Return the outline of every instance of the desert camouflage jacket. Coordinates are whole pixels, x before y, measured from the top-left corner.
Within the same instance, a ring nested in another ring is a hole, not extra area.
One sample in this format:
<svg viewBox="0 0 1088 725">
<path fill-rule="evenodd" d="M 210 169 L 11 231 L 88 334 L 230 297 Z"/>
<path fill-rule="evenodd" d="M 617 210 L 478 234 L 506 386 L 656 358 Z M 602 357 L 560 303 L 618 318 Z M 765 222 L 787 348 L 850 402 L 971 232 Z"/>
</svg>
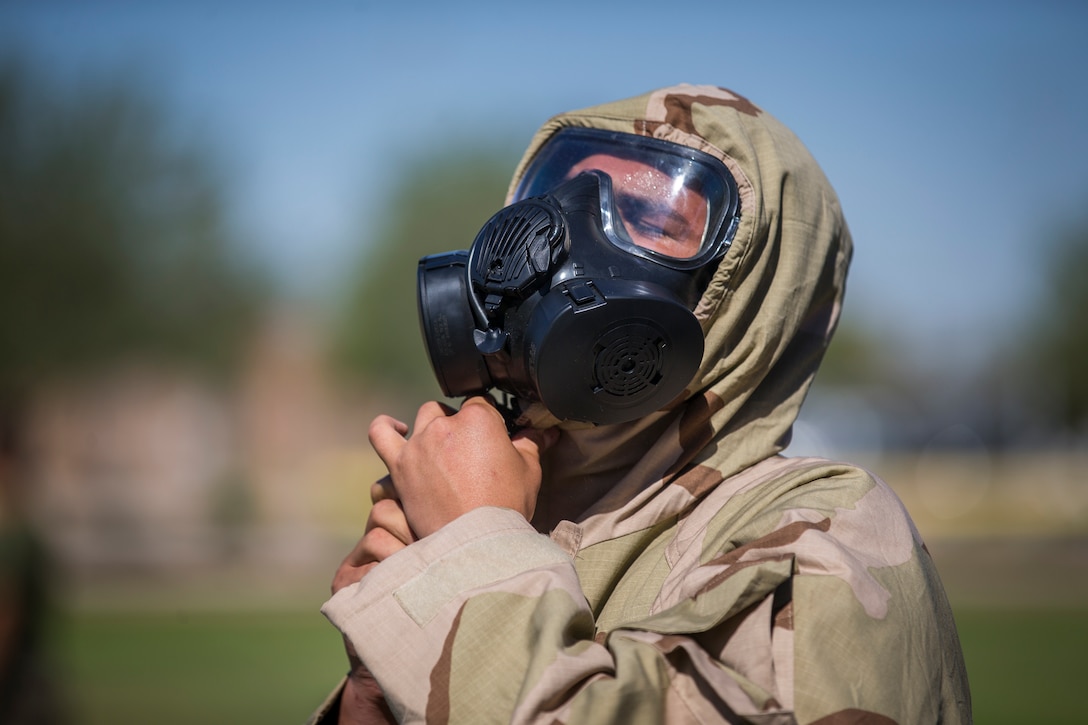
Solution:
<svg viewBox="0 0 1088 725">
<path fill-rule="evenodd" d="M 970 722 L 970 698 L 955 626 L 936 571 L 907 513 L 889 487 L 866 471 L 846 464 L 780 455 L 838 318 L 852 243 L 835 195 L 813 158 L 791 132 L 751 102 L 721 88 L 686 85 L 555 117 L 537 133 L 513 181 L 543 143 L 563 126 L 587 126 L 656 136 L 699 148 L 723 160 L 739 183 L 742 219 L 735 238 L 696 309 L 707 339 L 703 363 L 684 396 L 668 409 L 629 425 L 566 429 L 545 458 L 541 508 L 554 511 L 564 492 L 583 485 L 605 493 L 586 508 L 544 525 L 503 509 L 479 508 L 381 562 L 360 583 L 338 591 L 322 609 L 346 636 L 381 686 L 393 712 L 401 721 L 437 723 L 951 723 Z"/>
</svg>

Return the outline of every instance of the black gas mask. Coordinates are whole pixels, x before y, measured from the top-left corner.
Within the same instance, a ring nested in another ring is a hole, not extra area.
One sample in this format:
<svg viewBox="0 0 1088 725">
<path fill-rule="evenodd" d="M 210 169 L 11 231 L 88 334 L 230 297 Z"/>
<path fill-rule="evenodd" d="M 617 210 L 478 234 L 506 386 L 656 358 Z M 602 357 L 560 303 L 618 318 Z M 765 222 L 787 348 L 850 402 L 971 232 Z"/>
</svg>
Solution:
<svg viewBox="0 0 1088 725">
<path fill-rule="evenodd" d="M 698 369 L 703 353 L 703 332 L 692 311 L 734 233 L 739 213 L 735 181 L 719 160 L 685 146 L 632 135 L 568 128 L 547 143 L 527 170 L 511 204 L 494 215 L 480 231 L 470 249 L 425 257 L 419 262 L 418 291 L 420 321 L 428 355 L 443 393 L 451 398 L 499 390 L 516 406 L 539 402 L 557 419 L 606 424 L 630 421 L 665 407 L 683 391 Z"/>
</svg>

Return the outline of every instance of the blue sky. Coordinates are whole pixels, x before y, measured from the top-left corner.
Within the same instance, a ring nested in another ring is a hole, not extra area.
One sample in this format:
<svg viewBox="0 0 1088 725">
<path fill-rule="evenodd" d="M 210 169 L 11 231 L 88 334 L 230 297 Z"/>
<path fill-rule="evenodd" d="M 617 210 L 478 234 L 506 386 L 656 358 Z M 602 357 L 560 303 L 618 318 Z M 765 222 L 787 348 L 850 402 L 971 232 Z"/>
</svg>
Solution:
<svg viewBox="0 0 1088 725">
<path fill-rule="evenodd" d="M 8 0 L 0 5 L 0 48 L 16 50 L 50 75 L 77 80 L 122 70 L 155 86 L 181 128 L 193 128 L 213 140 L 232 169 L 240 218 L 258 252 L 302 289 L 327 288 L 371 240 L 360 236 L 364 219 L 380 229 L 381 201 L 395 181 L 401 158 L 469 134 L 524 141 L 551 114 L 683 81 L 727 86 L 747 96 L 793 128 L 820 161 L 842 199 L 857 247 L 848 294 L 848 314 L 953 358 L 968 359 L 1007 341 L 1014 322 L 1039 293 L 1042 241 L 1057 228 L 1088 213 L 1088 83 L 1082 76 L 1088 65 L 1088 5 L 1070 2 L 887 3 L 569 2 L 398 3 L 338 0 L 316 3 L 237 3 L 38 2 Z M 450 238 L 441 248 L 463 248 L 472 240 Z"/>
</svg>

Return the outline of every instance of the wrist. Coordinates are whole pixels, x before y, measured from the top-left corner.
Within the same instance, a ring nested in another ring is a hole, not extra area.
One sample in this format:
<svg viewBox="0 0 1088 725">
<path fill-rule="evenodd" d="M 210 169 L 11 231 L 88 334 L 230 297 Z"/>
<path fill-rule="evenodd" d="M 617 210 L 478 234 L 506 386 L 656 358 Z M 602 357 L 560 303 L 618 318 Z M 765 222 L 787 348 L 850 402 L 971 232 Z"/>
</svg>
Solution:
<svg viewBox="0 0 1088 725">
<path fill-rule="evenodd" d="M 377 682 L 365 667 L 360 666 L 353 668 L 345 682 L 341 698 L 338 722 L 342 725 L 362 725 L 375 723 L 396 722 Z"/>
</svg>

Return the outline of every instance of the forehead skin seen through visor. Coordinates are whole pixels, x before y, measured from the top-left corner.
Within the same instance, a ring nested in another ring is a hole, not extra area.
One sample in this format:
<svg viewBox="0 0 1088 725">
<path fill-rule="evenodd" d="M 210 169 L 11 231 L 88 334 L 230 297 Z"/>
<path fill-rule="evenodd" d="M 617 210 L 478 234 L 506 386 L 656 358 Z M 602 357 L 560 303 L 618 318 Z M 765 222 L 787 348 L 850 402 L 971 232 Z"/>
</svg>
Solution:
<svg viewBox="0 0 1088 725">
<path fill-rule="evenodd" d="M 632 241 L 639 246 L 676 259 L 689 259 L 699 254 L 707 231 L 707 201 L 705 197 L 650 165 L 631 159 L 625 159 L 606 154 L 595 154 L 584 159 L 570 169 L 568 179 L 588 170 L 601 171 L 611 176 L 616 209 Z"/>
</svg>

